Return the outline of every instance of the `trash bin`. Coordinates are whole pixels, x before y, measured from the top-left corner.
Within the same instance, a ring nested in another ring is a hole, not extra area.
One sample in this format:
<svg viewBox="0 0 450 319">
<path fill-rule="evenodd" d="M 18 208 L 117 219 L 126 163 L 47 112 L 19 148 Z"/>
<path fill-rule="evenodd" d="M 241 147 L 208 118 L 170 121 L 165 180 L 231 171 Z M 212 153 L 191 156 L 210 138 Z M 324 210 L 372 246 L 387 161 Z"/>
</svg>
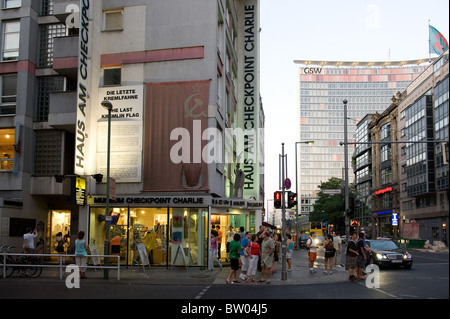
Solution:
<svg viewBox="0 0 450 319">
<path fill-rule="evenodd" d="M 409 239 L 407 244 L 406 247 L 407 248 L 424 248 L 424 247 L 426 240 L 418 239 Z"/>
</svg>

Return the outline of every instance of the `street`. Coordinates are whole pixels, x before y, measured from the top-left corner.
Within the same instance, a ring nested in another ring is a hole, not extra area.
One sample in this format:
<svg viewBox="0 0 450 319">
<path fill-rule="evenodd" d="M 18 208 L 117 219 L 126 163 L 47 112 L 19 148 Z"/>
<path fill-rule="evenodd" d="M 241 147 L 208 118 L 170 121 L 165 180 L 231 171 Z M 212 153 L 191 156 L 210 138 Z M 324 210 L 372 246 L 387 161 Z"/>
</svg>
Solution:
<svg viewBox="0 0 450 319">
<path fill-rule="evenodd" d="M 367 288 L 364 280 L 357 282 L 348 281 L 346 271 L 342 268 L 329 275 L 323 275 L 323 260 L 318 259 L 318 271 L 311 276 L 307 270 L 303 251 L 297 251 L 297 258 L 293 262 L 294 272 L 307 274 L 302 282 L 280 281 L 280 270 L 272 276 L 272 285 L 261 283 L 242 283 L 231 285 L 225 284 L 223 279 L 228 274 L 229 268 L 213 272 L 190 270 L 189 274 L 183 270 L 176 272 L 161 270 L 153 270 L 144 276 L 142 272 L 136 272 L 134 279 L 124 273 L 120 280 L 94 278 L 83 280 L 80 289 L 67 289 L 64 279 L 60 281 L 59 276 L 32 278 L 11 277 L 6 279 L 0 278 L 0 298 L 4 305 L 17 306 L 25 299 L 33 305 L 51 303 L 56 299 L 64 307 L 71 307 L 73 299 L 83 299 L 90 311 L 103 312 L 98 305 L 107 300 L 107 312 L 114 312 L 114 299 L 123 300 L 131 307 L 140 307 L 143 300 L 149 309 L 161 309 L 169 318 L 208 317 L 231 317 L 244 314 L 251 317 L 271 317 L 275 314 L 290 313 L 292 307 L 299 305 L 294 301 L 304 299 L 319 309 L 325 300 L 365 300 L 370 303 L 406 299 L 414 302 L 432 299 L 449 300 L 449 252 L 431 252 L 413 251 L 414 264 L 411 270 L 401 269 L 380 269 L 380 288 Z M 415 307 L 402 307 L 402 313 L 413 313 Z M 311 313 L 311 309 L 301 308 L 302 313 Z M 182 283 L 179 276 L 187 276 Z M 357 302 L 354 307 L 360 308 L 361 304 Z"/>
<path fill-rule="evenodd" d="M 326 275 L 322 274 L 320 261 L 318 272 L 306 283 L 298 285 L 286 284 L 271 285 L 254 283 L 250 284 L 243 283 L 234 285 L 214 284 L 214 278 L 203 280 L 194 280 L 190 283 L 179 283 L 173 282 L 155 284 L 147 281 L 111 280 L 105 283 L 101 279 L 93 280 L 83 280 L 81 289 L 67 289 L 64 280 L 47 280 L 39 278 L 34 279 L 14 277 L 4 279 L 0 277 L 0 299 L 59 299 L 73 299 L 77 298 L 90 299 L 156 299 L 235 299 L 238 293 L 240 298 L 269 300 L 274 299 L 428 299 L 449 299 L 449 253 L 436 253 L 413 251 L 414 263 L 411 270 L 401 269 L 380 269 L 380 288 L 367 288 L 364 281 L 355 282 L 345 281 L 345 271 L 340 268 L 339 272 L 344 280 L 337 282 L 328 282 Z M 298 261 L 293 264 L 295 270 L 300 271 L 305 265 Z M 224 276 L 229 273 L 226 267 L 219 276 Z M 280 276 L 279 272 L 273 276 Z M 330 276 L 338 276 L 337 273 Z"/>
</svg>

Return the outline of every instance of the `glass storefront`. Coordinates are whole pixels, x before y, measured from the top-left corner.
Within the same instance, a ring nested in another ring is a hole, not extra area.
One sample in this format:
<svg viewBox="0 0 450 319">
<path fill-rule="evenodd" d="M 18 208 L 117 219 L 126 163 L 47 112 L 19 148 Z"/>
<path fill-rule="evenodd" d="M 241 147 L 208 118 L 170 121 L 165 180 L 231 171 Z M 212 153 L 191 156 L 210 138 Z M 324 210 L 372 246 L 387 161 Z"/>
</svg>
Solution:
<svg viewBox="0 0 450 319">
<path fill-rule="evenodd" d="M 217 231 L 217 225 L 222 233 L 222 242 L 220 246 L 220 252 L 218 252 L 219 259 L 225 259 L 228 257 L 226 251 L 226 243 L 227 239 L 226 234 L 230 226 L 232 226 L 234 231 L 239 234 L 239 228 L 244 226 L 244 232 L 250 231 L 254 235 L 257 231 L 255 225 L 255 215 L 253 211 L 249 213 L 240 211 L 241 212 L 233 214 L 215 213 L 213 212 L 211 216 L 211 225 L 214 225 Z"/>
<path fill-rule="evenodd" d="M 207 264 L 208 217 L 208 208 L 182 208 L 114 207 L 112 211 L 112 221 L 108 221 L 110 240 L 109 254 L 120 255 L 121 263 L 131 265 L 140 263 L 139 253 L 136 246 L 142 243 L 145 245 L 151 265 L 185 265 L 180 249 L 182 249 L 190 266 L 203 266 Z M 90 221 L 89 244 L 94 244 L 101 255 L 104 251 L 105 227 L 105 207 L 91 207 L 90 214 Z"/>
</svg>

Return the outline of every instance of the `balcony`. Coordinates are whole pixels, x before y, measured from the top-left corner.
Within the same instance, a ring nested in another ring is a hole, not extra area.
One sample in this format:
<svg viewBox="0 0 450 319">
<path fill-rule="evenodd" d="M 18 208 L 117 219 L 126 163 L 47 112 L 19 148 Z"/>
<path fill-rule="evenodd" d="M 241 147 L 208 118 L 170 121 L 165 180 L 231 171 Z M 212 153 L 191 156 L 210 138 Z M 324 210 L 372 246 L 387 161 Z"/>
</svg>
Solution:
<svg viewBox="0 0 450 319">
<path fill-rule="evenodd" d="M 68 36 L 66 37 L 58 37 L 54 38 L 53 68 L 57 72 L 62 75 L 66 76 L 73 80 L 77 80 L 78 58 L 77 54 L 78 50 L 78 36 Z"/>
<path fill-rule="evenodd" d="M 68 17 L 71 12 L 72 8 L 77 7 L 79 13 L 80 1 L 62 0 L 54 0 L 54 3 L 53 14 L 57 19 L 63 23 L 66 23 L 66 18 Z"/>
<path fill-rule="evenodd" d="M 36 176 L 31 178 L 31 195 L 50 196 L 66 196 L 71 197 L 71 178 L 65 178 L 61 183 L 57 183 L 54 176 L 40 176 L 38 177 Z"/>
<path fill-rule="evenodd" d="M 55 129 L 59 129 L 75 133 L 76 113 L 76 102 L 77 100 L 75 91 L 71 92 L 51 93 L 50 98 L 48 120 L 48 124 Z"/>
</svg>

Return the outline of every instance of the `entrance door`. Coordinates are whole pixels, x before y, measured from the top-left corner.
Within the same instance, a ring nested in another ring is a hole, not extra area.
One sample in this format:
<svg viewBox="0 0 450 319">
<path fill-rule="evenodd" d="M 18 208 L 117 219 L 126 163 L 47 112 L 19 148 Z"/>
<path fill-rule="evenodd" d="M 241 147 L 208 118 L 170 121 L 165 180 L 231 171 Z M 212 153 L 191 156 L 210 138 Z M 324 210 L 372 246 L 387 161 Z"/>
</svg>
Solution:
<svg viewBox="0 0 450 319">
<path fill-rule="evenodd" d="M 49 212 L 49 220 L 48 225 L 50 226 L 48 229 L 46 246 L 48 251 L 53 254 L 57 254 L 58 253 L 55 248 L 56 238 L 60 236 L 64 239 L 64 253 L 69 253 L 68 250 L 70 246 L 70 228 L 71 212 L 66 210 L 54 210 Z"/>
</svg>

